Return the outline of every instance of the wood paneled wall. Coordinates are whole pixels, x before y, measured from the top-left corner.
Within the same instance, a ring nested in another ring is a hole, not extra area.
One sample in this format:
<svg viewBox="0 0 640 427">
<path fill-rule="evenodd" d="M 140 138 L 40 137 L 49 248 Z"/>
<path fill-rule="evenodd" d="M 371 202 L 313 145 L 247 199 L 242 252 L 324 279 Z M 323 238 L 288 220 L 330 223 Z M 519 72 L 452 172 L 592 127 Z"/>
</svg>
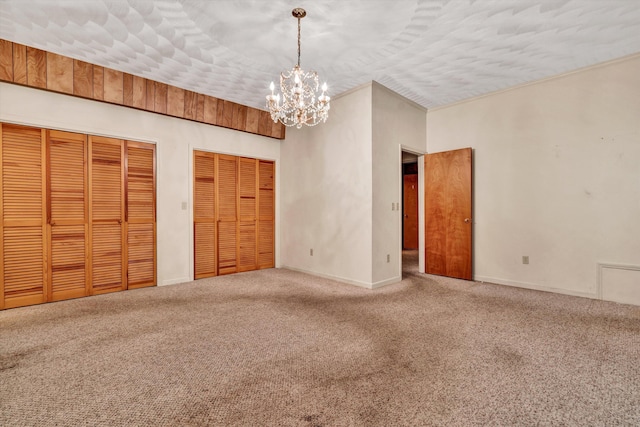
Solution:
<svg viewBox="0 0 640 427">
<path fill-rule="evenodd" d="M 279 139 L 285 139 L 285 125 L 271 121 L 269 112 L 186 90 L 176 87 L 49 52 L 0 39 L 0 80 L 66 94 L 129 107 L 152 112 Z"/>
</svg>

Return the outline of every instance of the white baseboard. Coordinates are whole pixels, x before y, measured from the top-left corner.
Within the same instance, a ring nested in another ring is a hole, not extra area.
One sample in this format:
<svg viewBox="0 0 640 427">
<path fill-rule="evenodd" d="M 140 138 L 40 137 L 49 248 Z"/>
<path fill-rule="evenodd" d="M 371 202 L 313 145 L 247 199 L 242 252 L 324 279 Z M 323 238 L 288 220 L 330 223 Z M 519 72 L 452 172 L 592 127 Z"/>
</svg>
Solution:
<svg viewBox="0 0 640 427">
<path fill-rule="evenodd" d="M 327 279 L 333 280 L 344 283 L 361 287 L 369 289 L 373 289 L 372 284 L 336 276 L 320 273 L 309 270 L 301 269 L 284 265 L 280 268 L 303 273 Z"/>
<path fill-rule="evenodd" d="M 395 276 L 395 277 L 377 282 L 376 282 L 371 285 L 371 289 L 375 289 L 386 286 L 391 284 L 400 282 L 403 278 L 400 276 Z"/>
<path fill-rule="evenodd" d="M 188 277 L 184 277 L 184 278 L 171 279 L 165 280 L 162 281 L 159 286 L 163 286 L 170 285 L 179 284 L 187 282 L 189 282 L 192 280 Z"/>
<path fill-rule="evenodd" d="M 597 291 L 592 293 L 588 292 L 575 291 L 559 288 L 544 286 L 531 283 L 510 280 L 491 277 L 477 276 L 473 276 L 474 281 L 491 283 L 510 286 L 554 293 L 589 298 L 594 299 L 598 299 Z"/>
</svg>

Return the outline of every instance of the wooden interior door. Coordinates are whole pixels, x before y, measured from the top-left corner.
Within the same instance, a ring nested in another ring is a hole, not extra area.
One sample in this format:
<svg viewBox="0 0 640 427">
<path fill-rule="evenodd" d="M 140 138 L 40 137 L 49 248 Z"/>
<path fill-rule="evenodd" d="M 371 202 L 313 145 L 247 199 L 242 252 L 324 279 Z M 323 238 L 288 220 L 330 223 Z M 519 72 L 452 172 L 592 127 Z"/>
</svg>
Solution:
<svg viewBox="0 0 640 427">
<path fill-rule="evenodd" d="M 462 149 L 425 155 L 425 273 L 472 280 L 472 148 Z"/>
<path fill-rule="evenodd" d="M 91 136 L 89 146 L 89 169 L 90 229 L 92 246 L 91 257 L 91 294 L 96 294 L 117 291 L 126 289 L 126 256 L 124 218 L 124 184 L 125 178 L 124 171 L 124 141 L 110 138 Z"/>
<path fill-rule="evenodd" d="M 275 266 L 275 197 L 275 167 L 274 162 L 259 160 L 258 185 L 259 190 L 258 217 L 258 263 L 260 269 L 271 268 Z"/>
<path fill-rule="evenodd" d="M 404 175 L 403 220 L 403 249 L 418 249 L 418 174 L 409 174 Z"/>
<path fill-rule="evenodd" d="M 238 211 L 237 207 L 238 193 L 238 158 L 234 156 L 222 155 L 218 153 L 216 172 L 218 218 L 217 227 L 218 259 L 217 271 L 219 275 L 237 272 L 237 247 Z"/>
<path fill-rule="evenodd" d="M 90 252 L 88 234 L 88 211 L 87 158 L 87 137 L 81 134 L 47 130 L 47 154 L 49 166 L 48 197 L 50 255 L 49 270 L 51 296 L 48 300 L 53 301 L 81 297 L 89 294 L 89 283 L 87 261 Z"/>
<path fill-rule="evenodd" d="M 0 162 L 2 169 L 0 176 L 0 186 L 2 193 L 0 204 L 0 235 L 2 239 L 0 246 L 0 294 L 0 309 L 41 303 L 47 300 L 48 292 L 48 272 L 46 266 L 48 248 L 46 230 L 46 205 L 45 201 L 46 183 L 46 134 L 44 130 L 20 126 L 0 124 Z"/>
<path fill-rule="evenodd" d="M 239 216 L 238 232 L 239 236 L 238 241 L 238 271 L 245 271 L 256 270 L 258 266 L 257 263 L 258 254 L 257 243 L 257 211 L 258 163 L 257 159 L 243 158 L 239 158 Z"/>
<path fill-rule="evenodd" d="M 156 285 L 156 231 L 155 186 L 155 145 L 147 143 L 126 141 L 126 183 L 125 187 L 126 205 L 125 219 L 127 242 L 127 289 L 138 288 Z"/>
<path fill-rule="evenodd" d="M 194 151 L 194 265 L 194 274 L 196 279 L 214 276 L 217 274 L 216 209 L 215 161 L 216 155 L 208 152 Z"/>
</svg>

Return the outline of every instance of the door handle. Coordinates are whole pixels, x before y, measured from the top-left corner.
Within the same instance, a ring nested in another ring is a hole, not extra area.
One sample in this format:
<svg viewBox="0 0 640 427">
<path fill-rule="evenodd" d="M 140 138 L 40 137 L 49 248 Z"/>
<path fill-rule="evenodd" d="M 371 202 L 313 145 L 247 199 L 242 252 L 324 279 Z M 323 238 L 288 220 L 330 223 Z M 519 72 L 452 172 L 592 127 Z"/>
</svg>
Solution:
<svg viewBox="0 0 640 427">
<path fill-rule="evenodd" d="M 471 221 L 471 219 L 469 218 L 465 218 L 464 221 L 466 223 L 470 223 Z"/>
</svg>

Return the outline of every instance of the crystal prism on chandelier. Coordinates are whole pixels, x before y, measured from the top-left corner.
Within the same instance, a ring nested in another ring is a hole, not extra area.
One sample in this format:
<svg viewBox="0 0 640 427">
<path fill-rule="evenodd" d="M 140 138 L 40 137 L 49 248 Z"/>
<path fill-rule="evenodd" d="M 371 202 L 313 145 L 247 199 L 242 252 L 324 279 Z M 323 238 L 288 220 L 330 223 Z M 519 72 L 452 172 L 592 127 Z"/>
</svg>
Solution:
<svg viewBox="0 0 640 427">
<path fill-rule="evenodd" d="M 292 14 L 298 21 L 298 61 L 291 71 L 280 73 L 280 93 L 274 94 L 275 87 L 272 81 L 270 85 L 271 94 L 266 96 L 266 105 L 274 122 L 280 122 L 289 127 L 294 126 L 301 128 L 303 124 L 309 126 L 314 126 L 327 120 L 330 107 L 330 98 L 327 94 L 327 83 L 322 84 L 322 92 L 318 95 L 319 87 L 317 72 L 313 71 L 305 72 L 300 66 L 300 19 L 306 16 L 306 11 L 301 8 L 294 8 Z M 280 102 L 282 93 L 282 105 Z"/>
</svg>

